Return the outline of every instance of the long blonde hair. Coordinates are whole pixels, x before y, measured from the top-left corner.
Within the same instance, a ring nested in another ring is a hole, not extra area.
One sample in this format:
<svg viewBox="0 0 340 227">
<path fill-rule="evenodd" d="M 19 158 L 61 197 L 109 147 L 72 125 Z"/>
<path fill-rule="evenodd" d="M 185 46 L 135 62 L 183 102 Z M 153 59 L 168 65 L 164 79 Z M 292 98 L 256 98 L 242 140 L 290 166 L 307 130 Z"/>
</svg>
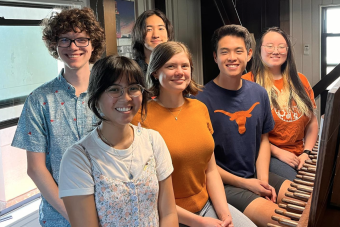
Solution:
<svg viewBox="0 0 340 227">
<path fill-rule="evenodd" d="M 313 106 L 312 102 L 307 93 L 298 75 L 292 50 L 292 45 L 285 32 L 279 28 L 273 27 L 267 30 L 262 36 L 261 40 L 257 44 L 255 51 L 254 56 L 252 67 L 252 73 L 254 76 L 255 82 L 259 84 L 267 90 L 271 106 L 279 110 L 286 108 L 292 108 L 294 101 L 300 113 L 305 115 L 311 117 L 313 110 Z M 287 58 L 286 62 L 281 66 L 281 71 L 283 79 L 283 88 L 280 92 L 274 85 L 273 76 L 270 71 L 268 67 L 263 61 L 261 55 L 261 48 L 263 41 L 263 37 L 269 32 L 276 32 L 283 36 L 286 41 L 288 47 Z"/>
</svg>

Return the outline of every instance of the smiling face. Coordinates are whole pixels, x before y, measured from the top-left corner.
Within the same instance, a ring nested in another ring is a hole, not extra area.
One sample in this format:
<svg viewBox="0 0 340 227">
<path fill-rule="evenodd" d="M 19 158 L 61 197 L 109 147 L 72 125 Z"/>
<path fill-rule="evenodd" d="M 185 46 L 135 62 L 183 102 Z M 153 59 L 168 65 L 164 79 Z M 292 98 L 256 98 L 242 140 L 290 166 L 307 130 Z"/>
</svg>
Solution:
<svg viewBox="0 0 340 227">
<path fill-rule="evenodd" d="M 182 93 L 186 89 L 189 84 L 191 80 L 191 69 L 189 60 L 187 54 L 183 52 L 176 54 L 159 69 L 153 76 L 159 81 L 160 85 L 160 93 Z"/>
<path fill-rule="evenodd" d="M 280 34 L 276 32 L 268 32 L 263 38 L 263 40 L 261 48 L 261 56 L 262 60 L 266 66 L 267 65 L 270 69 L 280 69 L 282 64 L 284 64 L 287 59 L 287 50 L 282 47 L 287 47 L 287 43 L 283 36 Z M 268 52 L 268 46 L 274 48 L 272 53 Z"/>
<path fill-rule="evenodd" d="M 247 63 L 251 58 L 252 54 L 252 50 L 250 49 L 248 54 L 245 45 L 244 39 L 240 37 L 227 35 L 222 38 L 218 41 L 217 53 L 214 52 L 214 59 L 218 66 L 220 71 L 220 76 L 233 77 L 241 77 L 244 70 L 245 70 Z"/>
<path fill-rule="evenodd" d="M 69 47 L 57 47 L 57 51 L 60 58 L 64 63 L 67 68 L 74 70 L 78 70 L 84 67 L 85 66 L 89 67 L 89 60 L 90 60 L 93 49 L 92 44 L 91 46 L 91 41 L 89 41 L 89 45 L 85 47 L 77 47 L 73 41 Z M 70 32 L 59 35 L 58 39 L 63 38 L 67 38 L 73 40 L 77 38 L 89 38 L 89 36 L 85 31 L 76 33 L 72 31 Z"/>
<path fill-rule="evenodd" d="M 125 125 L 130 123 L 137 112 L 141 106 L 142 100 L 142 94 L 137 97 L 130 97 L 127 92 L 127 87 L 132 84 L 136 84 L 134 82 L 130 83 L 127 82 L 126 76 L 122 76 L 119 80 L 114 83 L 114 85 L 119 85 L 124 87 L 124 91 L 123 95 L 117 98 L 112 98 L 107 91 L 102 93 L 98 101 L 97 106 L 101 111 L 104 115 L 104 118 L 108 121 L 104 121 L 103 124 L 109 123 L 115 125 Z"/>
<path fill-rule="evenodd" d="M 146 30 L 146 35 L 144 41 L 144 48 L 145 48 L 151 51 L 159 44 L 168 41 L 168 36 L 167 32 L 166 27 L 163 20 L 159 17 L 156 15 L 152 15 L 145 20 Z"/>
</svg>

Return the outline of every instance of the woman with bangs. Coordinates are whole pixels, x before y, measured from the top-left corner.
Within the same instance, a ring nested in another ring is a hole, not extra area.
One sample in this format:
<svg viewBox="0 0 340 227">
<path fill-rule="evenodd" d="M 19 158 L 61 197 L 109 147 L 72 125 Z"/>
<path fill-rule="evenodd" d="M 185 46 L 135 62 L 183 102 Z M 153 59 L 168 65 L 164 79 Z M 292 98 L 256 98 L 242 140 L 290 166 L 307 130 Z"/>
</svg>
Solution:
<svg viewBox="0 0 340 227">
<path fill-rule="evenodd" d="M 271 105 L 273 117 L 275 121 L 275 127 L 269 134 L 269 140 L 271 144 L 271 154 L 270 171 L 292 181 L 296 178 L 297 170 L 301 169 L 306 159 L 309 159 L 309 155 L 317 139 L 318 131 L 318 122 L 313 110 L 316 108 L 313 91 L 306 77 L 302 74 L 297 72 L 291 43 L 286 33 L 278 27 L 272 27 L 265 32 L 257 45 L 253 59 L 252 70 L 242 78 L 253 81 L 261 85 L 267 90 Z"/>
<path fill-rule="evenodd" d="M 207 107 L 200 100 L 187 98 L 189 94 L 196 95 L 200 90 L 200 86 L 192 79 L 193 64 L 191 55 L 187 47 L 179 42 L 170 41 L 158 45 L 152 52 L 147 74 L 147 78 L 151 85 L 150 91 L 155 98 L 148 102 L 148 115 L 144 120 L 138 113 L 131 123 L 158 131 L 164 139 L 169 149 L 174 167 L 172 177 L 178 217 L 181 227 L 188 226 L 202 227 L 215 226 L 231 227 L 236 226 L 256 226 L 245 216 L 227 203 L 222 181 L 217 169 L 214 153 L 214 140 L 212 136 L 213 130 Z"/>
<path fill-rule="evenodd" d="M 115 226 L 178 226 L 178 222 L 172 185 L 171 175 L 173 168 L 169 151 L 163 139 L 157 131 L 146 129 L 129 124 L 141 108 L 141 119 L 146 116 L 147 93 L 142 72 L 136 62 L 125 57 L 115 56 L 110 56 L 96 62 L 92 68 L 88 90 L 89 99 L 88 106 L 99 119 L 97 127 L 84 138 L 69 148 L 65 153 L 62 160 L 60 173 L 59 196 L 63 199 L 72 226 L 80 227 Z"/>
</svg>

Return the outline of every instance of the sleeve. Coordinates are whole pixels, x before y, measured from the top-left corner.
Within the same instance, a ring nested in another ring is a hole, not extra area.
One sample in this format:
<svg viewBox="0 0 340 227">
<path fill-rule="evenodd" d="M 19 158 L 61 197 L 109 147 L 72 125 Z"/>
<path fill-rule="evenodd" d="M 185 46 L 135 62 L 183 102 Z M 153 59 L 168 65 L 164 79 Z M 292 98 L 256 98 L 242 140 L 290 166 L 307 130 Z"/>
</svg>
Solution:
<svg viewBox="0 0 340 227">
<path fill-rule="evenodd" d="M 299 73 L 298 72 L 301 81 L 307 93 L 307 94 L 311 100 L 312 102 L 313 108 L 315 109 L 317 108 L 314 97 L 314 93 L 312 88 L 308 80 L 303 74 Z"/>
<path fill-rule="evenodd" d="M 249 81 L 255 82 L 254 76 L 253 76 L 252 72 L 249 72 L 243 75 L 242 76 L 241 78 Z"/>
<path fill-rule="evenodd" d="M 214 132 L 210 117 L 209 112 L 207 108 L 204 103 L 201 103 L 204 105 L 205 119 L 206 123 L 207 121 L 207 127 L 211 134 L 215 133 Z"/>
<path fill-rule="evenodd" d="M 61 163 L 59 175 L 59 197 L 61 198 L 69 196 L 73 196 L 86 195 L 94 194 L 94 182 L 92 176 L 91 165 L 89 160 L 84 153 L 85 153 L 84 149 L 78 145 L 73 145 L 72 147 L 68 148 L 62 158 Z"/>
<path fill-rule="evenodd" d="M 42 105 L 38 102 L 34 92 L 28 96 L 24 105 L 12 143 L 12 146 L 27 150 L 27 151 L 40 152 L 46 152 L 48 145 L 48 140 L 47 123 L 45 119 L 44 111 Z"/>
<path fill-rule="evenodd" d="M 156 162 L 156 169 L 158 181 L 162 181 L 168 177 L 169 176 L 170 176 L 174 169 L 172 163 L 171 157 L 168 149 L 164 140 L 160 134 L 159 133 L 159 132 L 153 130 L 149 130 L 149 132 L 151 136 L 151 141 Z"/>
<path fill-rule="evenodd" d="M 269 99 L 267 92 L 263 89 L 265 91 L 263 91 L 264 111 L 263 127 L 262 134 L 268 133 L 269 132 L 273 130 L 274 128 L 275 123 L 272 114 Z"/>
</svg>

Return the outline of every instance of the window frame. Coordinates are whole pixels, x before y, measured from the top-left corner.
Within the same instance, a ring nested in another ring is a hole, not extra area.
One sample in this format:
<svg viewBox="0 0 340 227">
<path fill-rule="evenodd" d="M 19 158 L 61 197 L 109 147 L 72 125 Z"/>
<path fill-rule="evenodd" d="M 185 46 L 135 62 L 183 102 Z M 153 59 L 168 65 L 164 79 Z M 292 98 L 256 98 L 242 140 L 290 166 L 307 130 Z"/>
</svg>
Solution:
<svg viewBox="0 0 340 227">
<path fill-rule="evenodd" d="M 71 7 L 77 7 L 81 8 L 85 6 L 84 1 L 76 1 L 72 0 L 68 1 L 58 1 L 44 2 L 40 0 L 30 2 L 18 0 L 17 2 L 0 0 L 0 6 L 7 6 L 20 7 L 33 8 L 52 9 L 58 7 L 62 8 Z M 39 26 L 43 20 L 18 19 L 5 19 L 0 14 L 0 26 Z M 24 96 L 20 96 L 4 100 L 0 100 L 0 109 L 10 108 L 15 106 L 24 104 L 26 99 L 28 95 Z M 4 217 L 4 216 L 12 211 L 21 207 L 41 197 L 41 193 L 32 196 L 1 211 L 0 212 L 0 217 Z M 0 122 L 0 130 L 15 126 L 18 124 L 19 117 L 14 118 L 3 121 Z"/>
<path fill-rule="evenodd" d="M 331 8 L 339 8 L 340 10 L 340 5 L 334 5 L 330 6 L 322 7 L 322 13 L 321 32 L 321 79 L 325 76 L 327 75 L 327 67 L 334 67 L 338 65 L 339 64 L 327 64 L 326 58 L 327 54 L 327 38 L 330 37 L 339 37 L 340 39 L 340 33 L 327 33 L 327 10 Z"/>
</svg>

